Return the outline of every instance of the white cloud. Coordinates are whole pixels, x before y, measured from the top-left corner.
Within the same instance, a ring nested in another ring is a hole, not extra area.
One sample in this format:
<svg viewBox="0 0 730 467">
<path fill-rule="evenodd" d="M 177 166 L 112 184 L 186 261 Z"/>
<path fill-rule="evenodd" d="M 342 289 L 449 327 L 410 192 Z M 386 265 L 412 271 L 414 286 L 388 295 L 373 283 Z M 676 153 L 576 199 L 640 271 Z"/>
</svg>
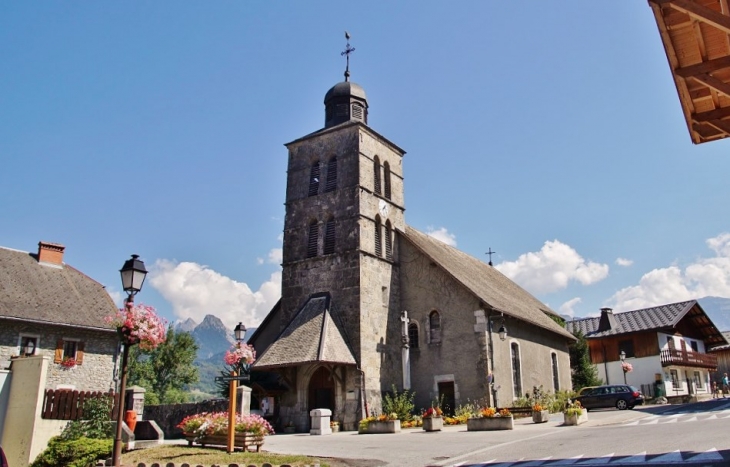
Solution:
<svg viewBox="0 0 730 467">
<path fill-rule="evenodd" d="M 582 302 L 582 300 L 580 297 L 576 297 L 562 304 L 559 309 L 559 314 L 566 315 L 571 317 L 575 317 L 575 312 L 574 307 Z"/>
<path fill-rule="evenodd" d="M 200 323 L 206 314 L 212 314 L 220 318 L 227 327 L 233 328 L 239 322 L 243 322 L 248 328 L 257 326 L 280 298 L 281 271 L 274 272 L 268 280 L 261 285 L 257 291 L 252 291 L 247 284 L 229 278 L 205 266 L 192 262 L 176 262 L 162 259 L 156 261 L 150 271 L 149 280 L 152 286 L 172 305 L 174 315 L 181 320 L 190 318 Z"/>
<path fill-rule="evenodd" d="M 655 269 L 645 274 L 640 280 L 638 285 L 627 287 L 616 292 L 608 301 L 618 311 L 624 311 L 631 310 L 709 296 L 730 297 L 730 233 L 723 233 L 706 241 L 707 246 L 714 251 L 716 256 L 711 258 L 701 258 L 683 269 L 675 264 L 665 268 Z"/>
<path fill-rule="evenodd" d="M 449 233 L 447 229 L 443 227 L 436 229 L 429 226 L 426 231 L 427 235 L 431 236 L 453 247 L 457 246 L 456 238 L 455 234 Z"/>
<path fill-rule="evenodd" d="M 620 266 L 627 267 L 631 266 L 633 264 L 633 260 L 622 258 L 620 257 L 615 260 L 615 263 Z"/>
<path fill-rule="evenodd" d="M 113 301 L 117 306 L 117 307 L 121 308 L 126 297 L 126 295 L 112 287 L 107 287 L 106 289 L 108 293 L 111 297 Z"/>
<path fill-rule="evenodd" d="M 281 248 L 275 248 L 271 250 L 270 251 L 268 255 L 268 262 L 274 264 L 281 264 L 283 260 L 283 249 Z"/>
<path fill-rule="evenodd" d="M 567 287 L 570 281 L 577 281 L 584 285 L 590 285 L 607 277 L 609 269 L 608 265 L 585 260 L 571 247 L 557 240 L 552 241 L 546 241 L 541 250 L 520 255 L 516 261 L 510 262 L 502 262 L 494 267 L 534 294 L 553 292 Z"/>
</svg>

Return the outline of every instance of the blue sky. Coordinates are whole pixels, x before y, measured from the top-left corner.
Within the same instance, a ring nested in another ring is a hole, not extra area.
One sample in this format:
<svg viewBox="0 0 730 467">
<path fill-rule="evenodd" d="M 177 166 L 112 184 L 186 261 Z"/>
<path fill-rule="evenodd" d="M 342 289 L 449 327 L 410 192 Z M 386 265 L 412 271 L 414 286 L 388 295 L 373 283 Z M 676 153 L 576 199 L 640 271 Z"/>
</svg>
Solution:
<svg viewBox="0 0 730 467">
<path fill-rule="evenodd" d="M 229 324 L 257 325 L 278 298 L 287 154 L 284 144 L 324 126 L 324 93 L 344 76 L 344 30 L 352 34 L 351 79 L 366 88 L 370 106 L 369 125 L 407 151 L 404 161 L 407 224 L 434 235 L 483 260 L 491 247 L 495 265 L 558 312 L 585 317 L 608 305 L 619 311 L 709 295 L 730 297 L 729 140 L 692 146 L 651 9 L 645 2 L 523 1 L 497 2 L 171 2 L 1 2 L 0 15 L 0 246 L 34 252 L 39 239 L 66 245 L 65 261 L 106 285 L 113 297 L 121 297 L 118 270 L 131 253 L 139 253 L 152 273 L 137 300 L 153 305 L 169 320 L 215 314 Z"/>
</svg>

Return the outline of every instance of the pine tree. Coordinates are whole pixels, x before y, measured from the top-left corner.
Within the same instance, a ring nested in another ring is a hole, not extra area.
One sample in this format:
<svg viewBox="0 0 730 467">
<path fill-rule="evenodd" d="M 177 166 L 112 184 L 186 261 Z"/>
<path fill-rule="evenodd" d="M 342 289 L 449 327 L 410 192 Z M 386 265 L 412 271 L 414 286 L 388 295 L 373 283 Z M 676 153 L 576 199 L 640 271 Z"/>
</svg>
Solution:
<svg viewBox="0 0 730 467">
<path fill-rule="evenodd" d="M 597 368 L 591 363 L 589 347 L 586 339 L 581 330 L 576 330 L 573 334 L 578 340 L 569 347 L 573 391 L 576 391 L 587 386 L 597 386 L 602 384 L 602 380 L 598 379 Z"/>
</svg>

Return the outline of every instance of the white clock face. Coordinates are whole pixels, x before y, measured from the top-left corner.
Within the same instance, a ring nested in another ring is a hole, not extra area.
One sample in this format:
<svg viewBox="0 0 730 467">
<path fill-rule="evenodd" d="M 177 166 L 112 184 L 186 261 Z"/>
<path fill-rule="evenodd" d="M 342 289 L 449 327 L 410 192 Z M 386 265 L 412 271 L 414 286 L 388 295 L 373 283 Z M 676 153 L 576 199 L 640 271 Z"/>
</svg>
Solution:
<svg viewBox="0 0 730 467">
<path fill-rule="evenodd" d="M 379 203 L 379 211 L 382 216 L 387 217 L 389 210 L 389 205 L 384 200 L 380 200 Z"/>
</svg>

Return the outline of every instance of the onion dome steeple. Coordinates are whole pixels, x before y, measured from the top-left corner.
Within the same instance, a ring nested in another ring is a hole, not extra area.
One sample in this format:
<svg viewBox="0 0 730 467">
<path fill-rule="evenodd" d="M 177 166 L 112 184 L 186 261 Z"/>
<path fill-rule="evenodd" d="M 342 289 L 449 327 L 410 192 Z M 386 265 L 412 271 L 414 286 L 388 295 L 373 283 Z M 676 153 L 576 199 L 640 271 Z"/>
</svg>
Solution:
<svg viewBox="0 0 730 467">
<path fill-rule="evenodd" d="M 350 120 L 360 121 L 367 124 L 368 105 L 366 95 L 364 89 L 358 84 L 349 81 L 350 74 L 349 67 L 349 55 L 356 50 L 350 46 L 349 41 L 350 37 L 349 33 L 345 32 L 345 36 L 347 40 L 346 49 L 340 54 L 346 56 L 347 63 L 344 75 L 345 81 L 338 83 L 327 92 L 324 99 L 325 109 L 325 128 L 337 125 Z"/>
</svg>

